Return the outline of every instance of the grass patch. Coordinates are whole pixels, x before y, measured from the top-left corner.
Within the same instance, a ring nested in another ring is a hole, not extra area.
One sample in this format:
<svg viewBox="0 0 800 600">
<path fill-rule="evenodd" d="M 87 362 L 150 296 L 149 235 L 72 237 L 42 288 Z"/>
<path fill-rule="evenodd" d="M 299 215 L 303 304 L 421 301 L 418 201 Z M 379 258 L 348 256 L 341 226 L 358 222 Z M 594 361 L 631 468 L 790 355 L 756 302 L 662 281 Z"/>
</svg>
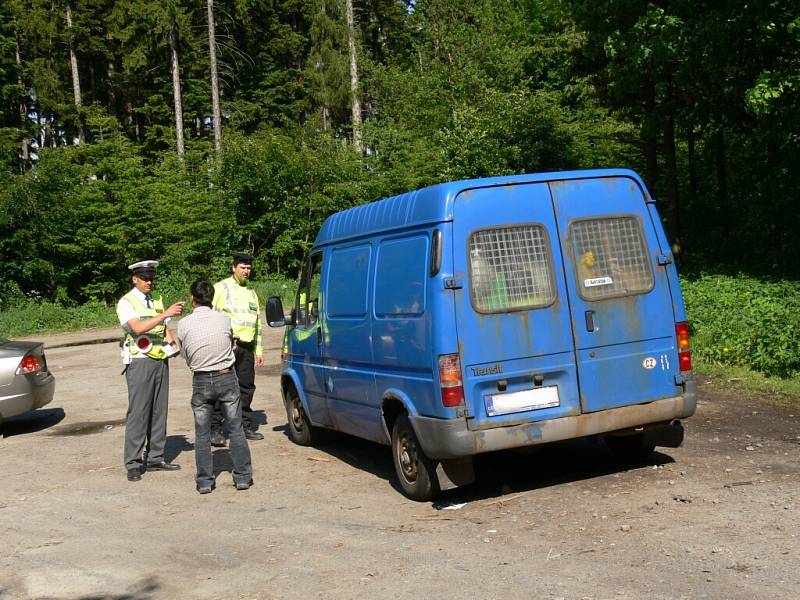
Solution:
<svg viewBox="0 0 800 600">
<path fill-rule="evenodd" d="M 789 280 L 764 280 L 742 275 L 702 275 L 698 278 L 682 278 L 682 286 L 692 337 L 693 354 L 699 364 L 718 365 L 723 368 L 744 367 L 771 376 L 789 379 L 800 377 L 800 282 Z"/>
<path fill-rule="evenodd" d="M 117 324 L 115 308 L 99 302 L 91 302 L 75 307 L 65 307 L 58 304 L 47 302 L 28 302 L 0 311 L 0 337 L 18 337 L 35 335 L 41 333 L 53 333 L 75 331 L 92 328 L 113 326 Z"/>
<path fill-rule="evenodd" d="M 753 398 L 790 411 L 800 411 L 800 377 L 784 378 L 769 376 L 749 369 L 745 367 L 733 366 L 707 365 L 701 363 L 694 365 L 694 371 L 702 378 L 704 387 L 723 393 L 734 393 L 739 396 L 744 392 L 751 394 Z"/>
<path fill-rule="evenodd" d="M 92 301 L 76 307 L 66 307 L 56 303 L 27 300 L 23 300 L 0 311 L 0 338 L 12 338 L 32 336 L 39 334 L 70 332 L 102 327 L 117 326 L 116 304 L 110 306 L 97 301 Z M 252 286 L 256 292 L 264 309 L 268 298 L 273 295 L 281 297 L 285 308 L 293 305 L 297 283 L 291 280 L 279 279 L 266 279 L 252 282 Z M 179 300 L 189 300 L 189 283 L 174 277 L 156 281 L 156 290 L 162 294 L 165 307 Z M 185 314 L 191 313 L 191 307 L 187 305 Z"/>
</svg>

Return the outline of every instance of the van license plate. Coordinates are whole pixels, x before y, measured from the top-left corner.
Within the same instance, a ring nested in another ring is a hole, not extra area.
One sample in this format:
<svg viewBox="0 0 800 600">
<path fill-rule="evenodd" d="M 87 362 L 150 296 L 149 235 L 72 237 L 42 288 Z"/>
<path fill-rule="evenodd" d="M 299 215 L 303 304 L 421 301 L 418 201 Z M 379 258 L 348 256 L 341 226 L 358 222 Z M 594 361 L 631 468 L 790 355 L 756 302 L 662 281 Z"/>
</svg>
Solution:
<svg viewBox="0 0 800 600">
<path fill-rule="evenodd" d="M 484 396 L 486 411 L 488 416 L 494 416 L 554 407 L 559 406 L 560 403 L 557 386 L 548 386 L 516 392 L 488 395 Z"/>
</svg>

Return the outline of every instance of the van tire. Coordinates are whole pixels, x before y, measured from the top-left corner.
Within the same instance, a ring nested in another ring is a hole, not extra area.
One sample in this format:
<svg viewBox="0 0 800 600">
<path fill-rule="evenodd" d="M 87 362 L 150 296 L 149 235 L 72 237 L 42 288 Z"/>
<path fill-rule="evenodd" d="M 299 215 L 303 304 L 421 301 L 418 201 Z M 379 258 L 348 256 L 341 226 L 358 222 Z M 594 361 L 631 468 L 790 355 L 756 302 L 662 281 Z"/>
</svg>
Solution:
<svg viewBox="0 0 800 600">
<path fill-rule="evenodd" d="M 302 446 L 312 446 L 319 442 L 321 433 L 318 428 L 314 427 L 310 422 L 300 399 L 299 395 L 292 385 L 285 392 L 284 400 L 287 416 L 289 437 L 295 443 Z"/>
<path fill-rule="evenodd" d="M 645 443 L 644 434 L 640 433 L 638 434 L 623 436 L 615 436 L 609 435 L 604 438 L 605 444 L 617 459 L 624 462 L 641 462 L 645 460 L 652 454 L 655 449 L 655 444 Z"/>
<path fill-rule="evenodd" d="M 392 452 L 395 469 L 403 493 L 412 500 L 421 501 L 428 501 L 439 492 L 438 481 L 436 473 L 436 463 L 426 456 L 409 421 L 407 415 L 402 414 L 397 417 L 392 430 Z"/>
</svg>

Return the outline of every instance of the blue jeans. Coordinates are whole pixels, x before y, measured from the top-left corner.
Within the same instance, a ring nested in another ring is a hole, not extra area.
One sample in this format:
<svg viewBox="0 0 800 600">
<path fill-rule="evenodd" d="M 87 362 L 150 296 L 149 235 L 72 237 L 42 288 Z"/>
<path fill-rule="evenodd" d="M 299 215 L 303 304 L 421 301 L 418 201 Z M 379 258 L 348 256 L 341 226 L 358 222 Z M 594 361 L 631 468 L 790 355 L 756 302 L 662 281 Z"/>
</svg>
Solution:
<svg viewBox="0 0 800 600">
<path fill-rule="evenodd" d="M 197 472 L 196 481 L 198 487 L 210 487 L 214 484 L 213 461 L 211 450 L 211 420 L 215 403 L 219 402 L 225 419 L 226 431 L 230 441 L 230 451 L 233 464 L 233 478 L 235 483 L 248 482 L 252 479 L 252 468 L 250 451 L 243 431 L 239 387 L 235 372 L 231 370 L 226 373 L 195 373 L 193 377 L 193 390 L 191 404 L 195 421 L 195 451 Z"/>
</svg>

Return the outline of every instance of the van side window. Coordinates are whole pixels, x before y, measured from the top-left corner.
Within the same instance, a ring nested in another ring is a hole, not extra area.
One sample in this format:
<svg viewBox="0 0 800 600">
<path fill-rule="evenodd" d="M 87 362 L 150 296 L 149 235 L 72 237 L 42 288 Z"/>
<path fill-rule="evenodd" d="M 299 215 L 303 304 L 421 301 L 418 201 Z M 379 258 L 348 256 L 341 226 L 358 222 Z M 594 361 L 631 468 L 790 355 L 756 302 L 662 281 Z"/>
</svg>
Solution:
<svg viewBox="0 0 800 600">
<path fill-rule="evenodd" d="M 487 313 L 520 310 L 548 306 L 555 301 L 556 294 L 548 236 L 543 226 L 534 224 L 527 224 L 479 230 L 469 236 L 469 261 L 471 300 L 476 311 Z"/>
<path fill-rule="evenodd" d="M 581 220 L 570 224 L 569 237 L 571 241 L 580 295 L 587 300 L 596 300 L 648 292 L 653 288 L 654 282 L 652 269 L 639 220 L 632 216 Z"/>
<path fill-rule="evenodd" d="M 366 315 L 367 305 L 367 283 L 371 249 L 369 245 L 334 249 L 330 257 L 327 288 L 328 292 L 328 303 L 326 307 L 326 314 L 331 317 L 362 317 Z"/>
<path fill-rule="evenodd" d="M 425 310 L 425 283 L 429 260 L 427 236 L 418 236 L 383 241 L 380 246 L 376 268 L 375 287 L 375 314 L 380 317 L 410 317 L 422 315 Z"/>
<path fill-rule="evenodd" d="M 322 253 L 317 253 L 310 257 L 304 268 L 303 273 L 298 289 L 296 300 L 296 324 L 300 327 L 309 327 L 314 325 L 318 321 L 321 300 L 320 293 L 320 283 L 322 268 Z"/>
</svg>

